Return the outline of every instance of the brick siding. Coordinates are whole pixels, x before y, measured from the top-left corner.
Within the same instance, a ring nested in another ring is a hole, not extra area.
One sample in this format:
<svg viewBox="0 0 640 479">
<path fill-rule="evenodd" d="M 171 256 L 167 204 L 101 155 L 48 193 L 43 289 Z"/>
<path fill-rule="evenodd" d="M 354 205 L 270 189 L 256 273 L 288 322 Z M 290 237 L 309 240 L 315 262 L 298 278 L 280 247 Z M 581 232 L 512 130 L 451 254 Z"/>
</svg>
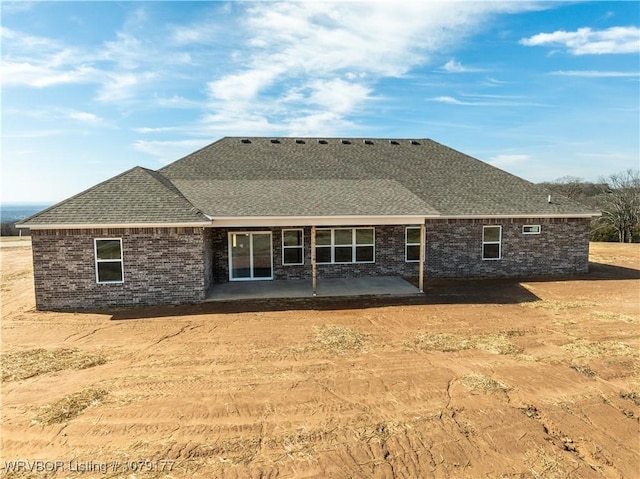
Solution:
<svg viewBox="0 0 640 479">
<path fill-rule="evenodd" d="M 64 230 L 32 230 L 32 236 L 36 306 L 40 310 L 77 310 L 121 306 L 163 304 L 176 304 L 203 301 L 206 279 L 203 257 L 204 243 L 202 230 L 197 228 L 168 228 L 146 229 L 129 228 L 122 229 Z M 122 238 L 124 282 L 119 284 L 98 284 L 96 280 L 94 242 L 95 238 Z"/>
<path fill-rule="evenodd" d="M 528 218 L 524 219 L 513 219 L 429 220 L 426 226 L 425 276 L 435 278 L 478 277 L 515 277 L 574 274 L 586 273 L 588 268 L 589 219 L 550 219 Z M 405 227 L 413 225 L 375 226 L 375 263 L 341 264 L 317 264 L 317 279 L 368 276 L 392 276 L 417 277 L 419 266 L 417 262 L 405 263 Z M 274 279 L 307 279 L 311 277 L 311 227 L 304 227 L 304 265 L 283 265 L 281 252 L 282 230 L 296 227 L 254 229 L 250 231 L 272 231 Z M 229 281 L 228 259 L 228 232 L 244 231 L 240 228 L 213 230 L 214 269 L 213 279 L 216 283 Z M 482 237 L 484 225 L 502 225 L 502 259 L 493 261 L 482 259 Z M 522 225 L 541 225 L 541 234 L 527 235 L 522 233 Z"/>
<path fill-rule="evenodd" d="M 460 277 L 531 277 L 535 276 L 580 274 L 588 272 L 589 219 L 544 219 L 528 218 L 530 219 L 472 220 L 431 220 L 427 222 L 427 242 L 428 246 L 425 273 L 427 277 L 455 278 Z M 502 225 L 502 260 L 482 260 L 482 238 L 484 225 Z M 522 225 L 541 225 L 541 234 L 526 235 L 522 233 Z"/>
<path fill-rule="evenodd" d="M 207 228 L 130 228 L 126 229 L 63 230 L 32 230 L 36 305 L 38 309 L 70 310 L 121 306 L 201 302 L 211 284 L 229 281 L 229 263 L 228 233 L 232 231 L 247 231 L 240 228 Z M 589 219 L 542 219 L 530 218 L 495 220 L 428 220 L 426 227 L 427 234 L 425 272 L 425 278 L 490 277 L 527 277 L 587 273 L 588 267 Z M 405 226 L 375 226 L 375 263 L 343 264 L 321 264 L 317 266 L 318 278 L 342 278 L 365 276 L 391 276 L 418 277 L 418 263 L 405 263 Z M 94 238 L 122 238 L 125 282 L 121 284 L 96 284 Z M 304 227 L 304 265 L 282 265 L 282 230 L 291 228 L 251 228 L 250 231 L 271 231 L 273 244 L 273 273 L 276 280 L 311 278 L 311 227 Z M 494 261 L 482 260 L 482 237 L 484 225 L 502 225 L 502 258 Z M 541 234 L 524 235 L 521 228 L 526 224 L 541 225 Z"/>
</svg>

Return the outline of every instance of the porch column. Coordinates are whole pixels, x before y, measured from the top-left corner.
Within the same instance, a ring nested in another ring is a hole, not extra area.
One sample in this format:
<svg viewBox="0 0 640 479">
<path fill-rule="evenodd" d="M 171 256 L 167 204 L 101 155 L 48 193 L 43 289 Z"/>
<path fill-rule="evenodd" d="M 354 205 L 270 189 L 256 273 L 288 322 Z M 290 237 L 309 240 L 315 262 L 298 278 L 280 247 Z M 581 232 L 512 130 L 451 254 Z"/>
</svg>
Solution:
<svg viewBox="0 0 640 479">
<path fill-rule="evenodd" d="M 312 277 L 312 293 L 315 298 L 317 291 L 317 279 L 316 256 L 316 226 L 312 224 L 311 231 L 311 255 Z"/>
<path fill-rule="evenodd" d="M 420 293 L 424 293 L 424 273 L 425 251 L 425 225 L 424 220 L 420 226 L 420 247 L 419 278 L 419 289 Z"/>
</svg>

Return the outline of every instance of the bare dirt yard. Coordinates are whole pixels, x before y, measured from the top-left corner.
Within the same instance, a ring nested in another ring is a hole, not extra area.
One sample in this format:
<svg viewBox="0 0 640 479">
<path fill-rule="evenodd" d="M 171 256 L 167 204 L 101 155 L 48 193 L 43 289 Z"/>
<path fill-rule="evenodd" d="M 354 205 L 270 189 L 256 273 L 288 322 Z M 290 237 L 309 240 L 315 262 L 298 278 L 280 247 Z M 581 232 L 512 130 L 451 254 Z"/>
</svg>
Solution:
<svg viewBox="0 0 640 479">
<path fill-rule="evenodd" d="M 372 298 L 225 303 L 84 313 L 35 312 L 29 242 L 2 248 L 2 460 L 0 476 L 9 478 L 52 477 L 202 478 L 289 477 L 322 478 L 452 477 L 481 478 L 640 478 L 640 329 L 640 245 L 592 244 L 589 275 L 519 282 L 510 280 L 430 282 L 424 296 L 399 299 Z"/>
</svg>

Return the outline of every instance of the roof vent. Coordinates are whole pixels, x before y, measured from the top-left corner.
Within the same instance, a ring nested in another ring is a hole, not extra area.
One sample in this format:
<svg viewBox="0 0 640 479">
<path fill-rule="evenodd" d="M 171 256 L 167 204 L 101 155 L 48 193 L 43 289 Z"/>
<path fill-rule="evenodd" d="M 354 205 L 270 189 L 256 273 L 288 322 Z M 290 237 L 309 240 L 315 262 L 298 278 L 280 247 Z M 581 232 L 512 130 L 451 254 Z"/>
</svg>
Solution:
<svg viewBox="0 0 640 479">
<path fill-rule="evenodd" d="M 399 145 L 399 142 L 396 140 L 389 140 L 389 144 L 394 145 Z"/>
<path fill-rule="evenodd" d="M 372 145 L 374 144 L 372 140 L 369 140 L 365 139 L 364 141 L 363 139 L 363 143 L 367 145 Z"/>
<path fill-rule="evenodd" d="M 420 142 L 416 140 L 411 140 L 411 144 L 414 145 L 420 145 Z"/>
<path fill-rule="evenodd" d="M 272 139 L 269 141 L 273 144 L 279 144 L 280 142 L 280 140 L 278 139 Z"/>
<path fill-rule="evenodd" d="M 319 139 L 318 142 L 320 144 L 328 144 L 327 140 L 321 139 Z"/>
<path fill-rule="evenodd" d="M 296 139 L 296 144 L 305 144 L 305 141 L 301 139 Z"/>
<path fill-rule="evenodd" d="M 251 143 L 250 139 L 246 138 L 241 139 L 241 141 L 243 144 L 249 144 Z"/>
<path fill-rule="evenodd" d="M 344 139 L 340 141 L 342 142 L 340 143 L 347 145 L 351 144 L 351 141 Z"/>
</svg>

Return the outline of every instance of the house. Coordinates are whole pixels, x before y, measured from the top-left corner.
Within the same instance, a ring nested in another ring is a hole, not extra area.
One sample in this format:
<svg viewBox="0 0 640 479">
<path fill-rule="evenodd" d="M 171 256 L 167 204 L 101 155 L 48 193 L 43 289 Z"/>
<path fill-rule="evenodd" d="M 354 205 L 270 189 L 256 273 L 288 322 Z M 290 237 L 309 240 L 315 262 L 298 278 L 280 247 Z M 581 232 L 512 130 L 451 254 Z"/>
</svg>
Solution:
<svg viewBox="0 0 640 479">
<path fill-rule="evenodd" d="M 307 279 L 315 291 L 316 283 L 327 278 L 390 276 L 419 278 L 421 289 L 424 278 L 523 277 L 585 273 L 588 267 L 589 221 L 596 213 L 567 198 L 549 195 L 549 191 L 429 139 L 251 138 L 226 137 L 154 172 L 138 166 L 24 220 L 20 226 L 31 228 L 36 299 L 38 309 L 74 309 L 146 304 L 173 304 L 204 301 L 212 286 L 225 282 Z"/>
</svg>

